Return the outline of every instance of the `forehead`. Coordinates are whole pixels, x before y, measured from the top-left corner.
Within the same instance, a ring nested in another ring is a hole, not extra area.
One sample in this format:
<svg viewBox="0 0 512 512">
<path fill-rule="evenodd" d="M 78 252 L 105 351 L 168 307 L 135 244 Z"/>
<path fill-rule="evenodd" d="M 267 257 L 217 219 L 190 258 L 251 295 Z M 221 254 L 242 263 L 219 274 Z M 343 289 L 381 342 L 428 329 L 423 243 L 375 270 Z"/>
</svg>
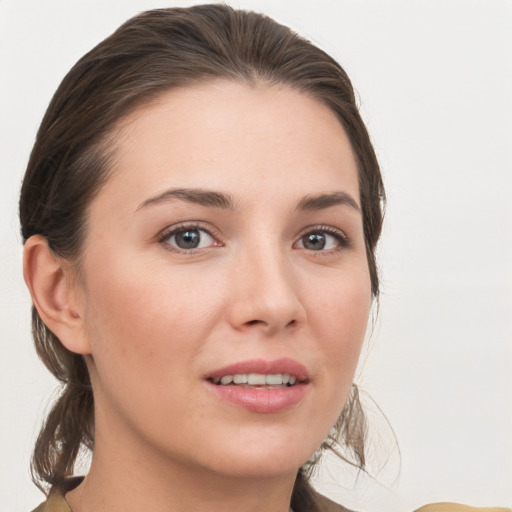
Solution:
<svg viewBox="0 0 512 512">
<path fill-rule="evenodd" d="M 122 121 L 115 132 L 112 165 L 112 176 L 105 188 L 114 187 L 126 200 L 134 195 L 150 194 L 167 187 L 194 187 L 231 188 L 235 195 L 248 186 L 265 194 L 273 187 L 281 187 L 286 183 L 291 189 L 309 184 L 322 192 L 333 187 L 347 189 L 358 199 L 357 165 L 347 136 L 336 115 L 326 106 L 309 95 L 286 86 L 250 86 L 225 80 L 171 90 L 161 95 L 150 103 L 139 107 Z"/>
</svg>

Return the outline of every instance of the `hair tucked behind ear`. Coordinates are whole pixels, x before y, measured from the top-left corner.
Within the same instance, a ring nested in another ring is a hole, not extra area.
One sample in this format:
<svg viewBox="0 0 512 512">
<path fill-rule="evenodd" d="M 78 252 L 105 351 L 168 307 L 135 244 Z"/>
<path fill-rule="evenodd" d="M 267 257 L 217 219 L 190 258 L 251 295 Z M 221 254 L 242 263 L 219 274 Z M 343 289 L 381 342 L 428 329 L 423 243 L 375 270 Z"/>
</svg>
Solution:
<svg viewBox="0 0 512 512">
<path fill-rule="evenodd" d="M 367 131 L 358 111 L 352 86 L 344 70 L 328 55 L 287 28 L 262 15 L 233 9 L 225 5 L 203 5 L 189 8 L 163 9 L 145 12 L 126 22 L 117 31 L 78 61 L 61 83 L 49 106 L 37 135 L 23 183 L 20 200 L 21 229 L 24 240 L 34 235 L 43 235 L 55 254 L 72 262 L 79 273 L 82 245 L 87 233 L 87 207 L 108 178 L 112 134 L 117 124 L 134 109 L 170 89 L 218 79 L 226 79 L 247 84 L 288 85 L 322 102 L 334 112 L 347 133 L 358 164 L 360 199 L 367 257 L 373 295 L 378 297 L 379 285 L 374 251 L 380 234 L 383 214 L 384 191 L 378 163 Z M 82 444 L 92 449 L 94 442 L 94 421 L 93 398 L 86 366 L 83 357 L 66 350 L 33 310 L 33 333 L 38 354 L 52 373 L 63 385 L 63 392 L 49 415 L 38 438 L 33 459 L 33 475 L 37 485 L 53 484 L 72 474 L 76 457 Z M 343 455 L 358 466 L 364 466 L 364 424 L 355 390 L 338 422 L 340 434 L 333 435 L 327 445 L 335 450 L 335 437 L 348 448 Z M 298 480 L 305 481 L 307 470 Z"/>
</svg>

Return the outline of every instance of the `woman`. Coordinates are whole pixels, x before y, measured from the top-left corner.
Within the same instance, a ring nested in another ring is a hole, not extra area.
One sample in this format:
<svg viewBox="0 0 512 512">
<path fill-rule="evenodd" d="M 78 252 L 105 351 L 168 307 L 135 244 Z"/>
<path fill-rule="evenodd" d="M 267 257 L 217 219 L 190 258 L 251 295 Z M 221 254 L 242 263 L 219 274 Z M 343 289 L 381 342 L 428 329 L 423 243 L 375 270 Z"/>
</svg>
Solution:
<svg viewBox="0 0 512 512">
<path fill-rule="evenodd" d="M 352 381 L 372 302 L 379 294 L 374 250 L 381 230 L 384 193 L 378 165 L 346 74 L 329 56 L 268 18 L 215 5 L 191 8 L 147 12 L 131 20 L 79 61 L 61 84 L 42 123 L 23 184 L 19 208 L 25 245 L 24 274 L 34 302 L 33 326 L 38 354 L 65 388 L 41 432 L 34 455 L 34 471 L 39 484 L 52 486 L 49 500 L 37 510 L 202 510 L 208 508 L 250 510 L 345 510 L 313 491 L 306 481 L 317 447 L 340 445 L 364 469 L 364 421 Z M 91 468 L 85 479 L 69 479 L 81 444 L 93 449 Z"/>
</svg>

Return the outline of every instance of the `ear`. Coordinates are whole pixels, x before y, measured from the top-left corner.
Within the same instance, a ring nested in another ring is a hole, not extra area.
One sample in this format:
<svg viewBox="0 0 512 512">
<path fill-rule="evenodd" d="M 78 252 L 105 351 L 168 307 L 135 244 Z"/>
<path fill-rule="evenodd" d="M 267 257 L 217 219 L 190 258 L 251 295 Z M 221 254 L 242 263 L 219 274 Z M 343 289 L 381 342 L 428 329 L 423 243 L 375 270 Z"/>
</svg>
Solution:
<svg viewBox="0 0 512 512">
<path fill-rule="evenodd" d="M 53 253 L 44 237 L 37 235 L 31 237 L 25 242 L 23 264 L 23 275 L 32 297 L 33 302 L 41 318 L 46 325 L 59 339 L 64 346 L 69 350 L 76 353 L 85 354 L 91 354 L 89 342 L 85 333 L 83 318 L 77 294 L 76 287 L 72 286 L 71 267 Z"/>
</svg>

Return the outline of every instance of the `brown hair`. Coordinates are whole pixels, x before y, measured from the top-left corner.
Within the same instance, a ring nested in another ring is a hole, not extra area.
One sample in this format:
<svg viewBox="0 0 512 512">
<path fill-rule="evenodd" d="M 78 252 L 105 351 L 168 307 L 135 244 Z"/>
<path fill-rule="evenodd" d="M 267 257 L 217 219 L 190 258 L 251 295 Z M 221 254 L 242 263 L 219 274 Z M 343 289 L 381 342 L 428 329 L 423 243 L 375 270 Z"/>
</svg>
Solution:
<svg viewBox="0 0 512 512">
<path fill-rule="evenodd" d="M 21 190 L 20 209 L 21 230 L 24 240 L 35 234 L 46 237 L 52 252 L 78 264 L 87 226 L 86 209 L 108 177 L 109 137 L 114 126 L 133 109 L 165 91 L 179 86 L 221 78 L 249 84 L 285 84 L 305 93 L 327 105 L 337 116 L 347 133 L 357 160 L 365 241 L 373 296 L 378 297 L 379 284 L 374 251 L 382 226 L 384 193 L 379 166 L 365 126 L 359 114 L 350 80 L 340 65 L 324 52 L 282 25 L 263 15 L 233 9 L 225 5 L 204 5 L 188 8 L 161 9 L 145 12 L 131 19 L 77 62 L 61 83 L 48 108 L 37 135 Z M 38 437 L 32 463 L 33 478 L 37 485 L 56 484 L 72 473 L 77 455 L 82 445 L 92 449 L 94 442 L 94 403 L 88 372 L 82 356 L 68 351 L 47 327 L 33 307 L 33 333 L 38 354 L 50 371 L 63 385 L 63 391 L 47 418 Z M 355 386 L 337 423 L 337 433 L 330 436 L 325 445 L 332 449 L 341 448 L 344 458 L 359 467 L 365 466 L 364 441 L 365 423 Z M 303 467 L 298 482 L 308 478 L 309 469 Z M 301 492 L 296 486 L 295 496 Z"/>
</svg>

